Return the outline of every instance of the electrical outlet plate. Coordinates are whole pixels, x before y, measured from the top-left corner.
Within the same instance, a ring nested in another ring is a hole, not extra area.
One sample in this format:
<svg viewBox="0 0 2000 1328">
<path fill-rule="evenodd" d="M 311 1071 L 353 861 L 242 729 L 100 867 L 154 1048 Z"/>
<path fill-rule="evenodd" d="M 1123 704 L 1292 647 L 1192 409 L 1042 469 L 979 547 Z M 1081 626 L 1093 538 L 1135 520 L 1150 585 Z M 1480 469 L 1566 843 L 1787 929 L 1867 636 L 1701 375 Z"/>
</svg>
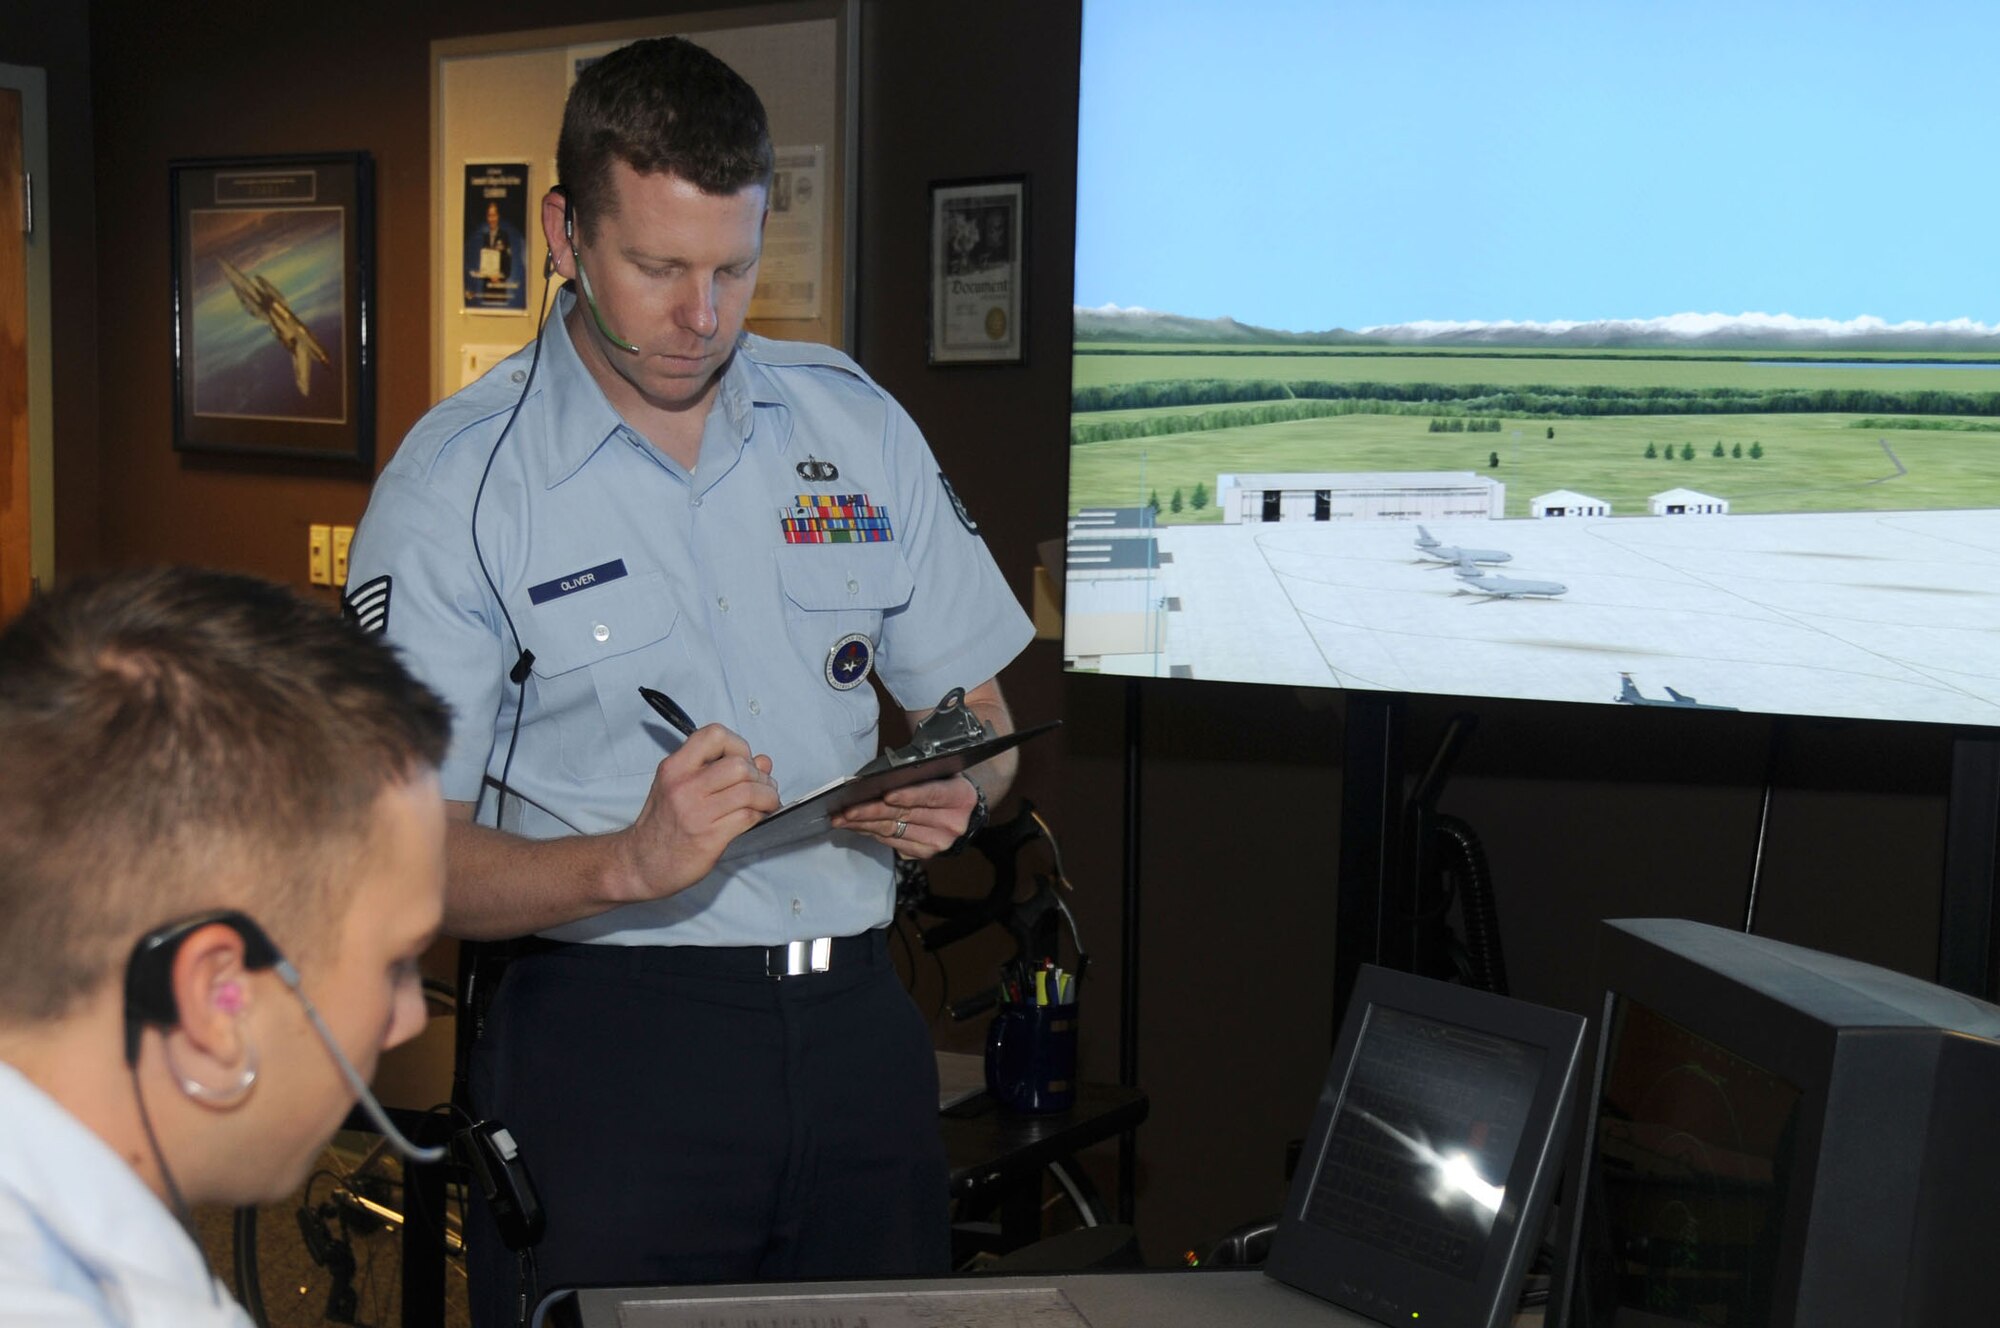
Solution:
<svg viewBox="0 0 2000 1328">
<path fill-rule="evenodd" d="M 310 524 L 309 529 L 309 583 L 315 585 L 333 585 L 332 570 L 332 527 L 322 524 Z"/>
<path fill-rule="evenodd" d="M 331 561 L 332 585 L 344 587 L 347 583 L 349 552 L 355 527 L 335 524 L 332 528 Z"/>
</svg>

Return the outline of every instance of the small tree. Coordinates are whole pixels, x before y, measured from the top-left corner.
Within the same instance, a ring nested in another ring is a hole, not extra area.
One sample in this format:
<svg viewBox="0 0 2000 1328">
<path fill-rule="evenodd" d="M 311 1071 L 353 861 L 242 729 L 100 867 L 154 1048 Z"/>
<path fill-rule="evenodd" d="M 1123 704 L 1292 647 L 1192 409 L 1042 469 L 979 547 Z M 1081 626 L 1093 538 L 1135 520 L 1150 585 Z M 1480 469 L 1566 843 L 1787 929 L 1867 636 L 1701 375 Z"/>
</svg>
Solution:
<svg viewBox="0 0 2000 1328">
<path fill-rule="evenodd" d="M 1551 425 L 1547 427 L 1546 434 L 1546 438 L 1550 440 L 1554 438 L 1555 434 L 1553 426 Z"/>
<path fill-rule="evenodd" d="M 1201 511 L 1208 505 L 1209 495 L 1204 482 L 1198 482 L 1191 494 L 1190 504 L 1193 511 Z"/>
<path fill-rule="evenodd" d="M 1644 453 L 1645 459 L 1653 459 L 1658 455 L 1657 448 L 1654 442 L 1649 440 Z"/>
<path fill-rule="evenodd" d="M 1159 514 L 1161 509 L 1161 502 L 1156 489 L 1151 494 L 1148 505 L 1152 513 L 1156 518 Z"/>
<path fill-rule="evenodd" d="M 1753 441 L 1749 450 L 1749 455 L 1753 460 L 1762 458 L 1763 452 L 1760 441 Z"/>
<path fill-rule="evenodd" d="M 1725 450 L 1722 442 L 1718 440 L 1713 448 L 1712 455 L 1717 458 L 1721 458 L 1725 456 Z"/>
<path fill-rule="evenodd" d="M 1489 453 L 1489 468 L 1498 468 L 1500 464 L 1500 460 L 1496 451 Z"/>
<path fill-rule="evenodd" d="M 1741 459 L 1743 455 L 1742 443 L 1738 442 L 1733 445 L 1731 454 L 1733 459 Z"/>
<path fill-rule="evenodd" d="M 1177 487 L 1173 492 L 1170 501 L 1170 511 L 1176 515 L 1183 510 L 1184 503 L 1181 489 Z"/>
<path fill-rule="evenodd" d="M 1695 453 L 1691 443 L 1684 443 L 1681 450 L 1681 459 L 1685 461 L 1690 461 L 1694 458 Z"/>
</svg>

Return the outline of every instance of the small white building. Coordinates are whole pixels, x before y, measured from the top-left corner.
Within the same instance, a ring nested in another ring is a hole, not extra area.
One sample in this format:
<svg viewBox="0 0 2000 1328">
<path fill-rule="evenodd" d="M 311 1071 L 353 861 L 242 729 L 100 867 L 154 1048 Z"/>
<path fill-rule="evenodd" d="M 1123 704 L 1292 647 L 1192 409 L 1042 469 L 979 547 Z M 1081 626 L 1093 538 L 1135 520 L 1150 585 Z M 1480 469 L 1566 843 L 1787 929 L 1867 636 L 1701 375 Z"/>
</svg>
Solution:
<svg viewBox="0 0 2000 1328">
<path fill-rule="evenodd" d="M 1654 494 L 1648 500 L 1650 514 L 1657 516 L 1670 516 L 1704 514 L 1726 514 L 1729 510 L 1728 500 L 1682 487 Z"/>
<path fill-rule="evenodd" d="M 1531 499 L 1530 513 L 1533 518 L 1589 517 L 1610 516 L 1611 506 L 1608 501 L 1562 488 Z"/>
<path fill-rule="evenodd" d="M 1310 473 L 1222 474 L 1217 476 L 1216 499 L 1224 524 L 1366 520 L 1442 521 L 1453 518 L 1500 519 L 1504 514 L 1505 484 L 1473 472 L 1389 472 L 1385 473 Z"/>
</svg>

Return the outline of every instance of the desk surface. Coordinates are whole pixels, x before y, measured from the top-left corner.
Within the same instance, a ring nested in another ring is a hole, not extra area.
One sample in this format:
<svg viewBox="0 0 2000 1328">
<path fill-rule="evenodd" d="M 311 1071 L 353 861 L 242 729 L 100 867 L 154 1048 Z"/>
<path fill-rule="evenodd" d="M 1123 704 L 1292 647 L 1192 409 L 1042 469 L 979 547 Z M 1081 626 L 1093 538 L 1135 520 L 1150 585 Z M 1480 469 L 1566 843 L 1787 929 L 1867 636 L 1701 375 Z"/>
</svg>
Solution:
<svg viewBox="0 0 2000 1328">
<path fill-rule="evenodd" d="M 748 1285 L 683 1288 L 599 1288 L 551 1294 L 535 1312 L 532 1328 L 761 1328 L 773 1322 L 818 1324 L 828 1328 L 912 1328 L 948 1322 L 956 1328 L 1305 1328 L 1384 1328 L 1377 1323 L 1284 1285 L 1255 1269 L 1078 1273 L 1049 1276 L 983 1276 L 937 1279 Z M 1514 1317 L 1513 1328 L 1538 1328 L 1542 1315 L 1538 1309 Z"/>
<path fill-rule="evenodd" d="M 534 1325 L 580 1324 L 582 1328 L 731 1328 L 771 1322 L 775 1313 L 785 1322 L 900 1328 L 949 1321 L 956 1328 L 1203 1328 L 1238 1324 L 1259 1328 L 1382 1328 L 1375 1323 L 1278 1283 L 1256 1270 L 1151 1271 L 1047 1276 L 993 1276 L 875 1282 L 867 1281 L 677 1288 L 599 1288 L 572 1293 L 570 1319 L 551 1309 L 552 1295 L 535 1314 Z"/>
<path fill-rule="evenodd" d="M 983 1093 L 940 1113 L 940 1126 L 950 1163 L 952 1192 L 956 1197 L 1024 1172 L 1039 1171 L 1048 1161 L 1064 1159 L 1081 1149 L 1113 1137 L 1143 1122 L 1150 1106 L 1143 1090 L 1114 1085 L 1079 1083 L 1075 1105 L 1067 1111 L 1043 1115 L 1018 1115 L 1002 1110 L 991 1097 Z"/>
</svg>

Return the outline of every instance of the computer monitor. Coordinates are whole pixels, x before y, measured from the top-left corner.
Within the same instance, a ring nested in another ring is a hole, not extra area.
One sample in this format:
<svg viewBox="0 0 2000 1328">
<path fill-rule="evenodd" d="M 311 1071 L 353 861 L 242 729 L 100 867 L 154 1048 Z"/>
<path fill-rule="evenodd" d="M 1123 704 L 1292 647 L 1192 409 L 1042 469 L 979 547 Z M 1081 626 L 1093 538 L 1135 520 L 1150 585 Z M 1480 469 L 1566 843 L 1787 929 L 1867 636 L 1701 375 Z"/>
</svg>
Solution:
<svg viewBox="0 0 2000 1328">
<path fill-rule="evenodd" d="M 1540 1240 L 1577 1082 L 1585 1022 L 1578 1016 L 1451 984 L 1366 965 L 1359 977 L 1265 1269 L 1272 1277 L 1382 1322 L 1436 1328 L 1488 1328 L 1508 1321 L 1528 1260 Z"/>
<path fill-rule="evenodd" d="M 1605 993 L 1595 1073 L 1570 1162 L 1551 1319 L 1567 1328 L 1643 1328 L 1695 1323 L 1717 1328 L 1968 1323 L 1992 1319 L 1991 1267 L 2000 1238 L 2000 1008 L 1908 976 L 1770 940 L 1683 920 L 1644 919 L 1605 922 L 1596 961 Z"/>
</svg>

